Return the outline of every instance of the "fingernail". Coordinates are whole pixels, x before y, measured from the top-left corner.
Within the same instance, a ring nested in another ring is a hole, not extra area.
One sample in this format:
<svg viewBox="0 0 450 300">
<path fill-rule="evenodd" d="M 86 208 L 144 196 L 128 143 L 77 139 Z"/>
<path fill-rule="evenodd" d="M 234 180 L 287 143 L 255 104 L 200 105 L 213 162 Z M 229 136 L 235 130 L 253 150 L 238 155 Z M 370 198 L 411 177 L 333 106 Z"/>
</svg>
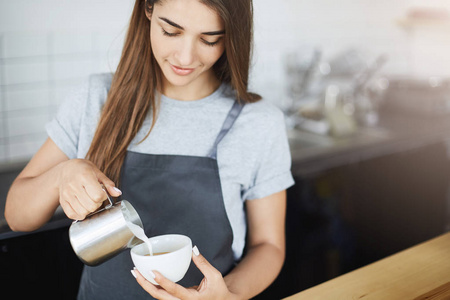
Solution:
<svg viewBox="0 0 450 300">
<path fill-rule="evenodd" d="M 149 274 L 154 280 L 156 276 L 155 275 L 153 272 L 153 270 L 152 272 L 150 269 Z"/>
<path fill-rule="evenodd" d="M 122 191 L 116 187 L 113 187 L 114 190 L 119 193 L 122 194 Z"/>
<path fill-rule="evenodd" d="M 199 251 L 197 247 L 198 246 L 194 246 L 192 250 L 195 256 L 198 256 L 199 255 Z"/>
<path fill-rule="evenodd" d="M 131 274 L 135 277 L 133 278 L 137 278 L 137 276 L 134 270 L 130 270 Z"/>
</svg>

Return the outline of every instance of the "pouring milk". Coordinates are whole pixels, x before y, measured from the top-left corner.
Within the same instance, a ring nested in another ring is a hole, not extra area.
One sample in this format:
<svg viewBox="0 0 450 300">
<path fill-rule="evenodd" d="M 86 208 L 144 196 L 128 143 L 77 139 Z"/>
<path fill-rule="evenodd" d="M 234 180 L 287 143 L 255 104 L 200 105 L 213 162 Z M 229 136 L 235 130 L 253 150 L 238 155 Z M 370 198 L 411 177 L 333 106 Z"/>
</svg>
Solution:
<svg viewBox="0 0 450 300">
<path fill-rule="evenodd" d="M 139 226 L 130 222 L 127 222 L 127 225 L 133 234 L 139 239 L 146 243 L 147 246 L 149 250 L 149 254 L 152 256 L 153 256 L 153 252 L 151 243 L 149 239 L 146 235 L 142 227 Z"/>
</svg>

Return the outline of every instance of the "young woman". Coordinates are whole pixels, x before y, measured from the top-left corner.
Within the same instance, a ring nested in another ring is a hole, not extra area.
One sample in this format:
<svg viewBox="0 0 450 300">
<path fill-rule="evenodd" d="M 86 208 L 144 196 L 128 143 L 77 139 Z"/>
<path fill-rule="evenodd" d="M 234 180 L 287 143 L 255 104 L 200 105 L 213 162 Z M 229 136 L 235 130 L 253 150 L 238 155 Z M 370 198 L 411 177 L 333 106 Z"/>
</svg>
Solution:
<svg viewBox="0 0 450 300">
<path fill-rule="evenodd" d="M 98 208 L 106 198 L 101 183 L 114 198 L 123 195 L 138 211 L 148 236 L 179 232 L 190 237 L 195 245 L 192 264 L 183 281 L 172 283 L 156 271 L 152 274 L 160 285 L 156 286 L 145 280 L 137 270 L 132 271 L 142 289 L 129 273 L 133 266 L 129 253 L 124 252 L 99 266 L 84 268 L 78 299 L 148 299 L 150 295 L 158 299 L 248 299 L 261 292 L 277 277 L 284 260 L 285 189 L 293 184 L 290 168 L 290 156 L 282 113 L 247 90 L 252 37 L 252 0 L 229 1 L 225 0 L 136 0 L 121 59 L 115 74 L 94 75 L 62 105 L 56 117 L 47 127 L 49 138 L 14 182 L 8 195 L 5 214 L 11 229 L 19 231 L 35 230 L 48 221 L 59 205 L 70 219 L 83 219 Z"/>
</svg>

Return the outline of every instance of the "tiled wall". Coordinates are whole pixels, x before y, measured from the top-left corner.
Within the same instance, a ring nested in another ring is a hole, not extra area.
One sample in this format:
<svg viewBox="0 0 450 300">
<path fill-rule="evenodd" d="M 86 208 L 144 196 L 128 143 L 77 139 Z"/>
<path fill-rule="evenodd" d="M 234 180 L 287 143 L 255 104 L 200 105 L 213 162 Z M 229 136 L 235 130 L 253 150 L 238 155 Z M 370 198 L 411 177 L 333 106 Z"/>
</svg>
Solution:
<svg viewBox="0 0 450 300">
<path fill-rule="evenodd" d="M 47 0 L 32 1 L 28 0 L 0 0 L 0 170 L 13 163 L 26 162 L 46 140 L 45 125 L 54 116 L 59 104 L 66 96 L 69 90 L 81 84 L 92 73 L 114 71 L 119 59 L 126 27 L 135 0 L 79 0 L 75 1 Z"/>
<path fill-rule="evenodd" d="M 46 138 L 45 125 L 53 116 L 59 104 L 64 98 L 68 90 L 78 85 L 87 78 L 89 74 L 96 72 L 110 72 L 114 70 L 120 56 L 120 42 L 116 42 L 118 37 L 108 33 L 96 32 L 74 33 L 66 32 L 62 33 L 49 32 L 36 34 L 26 33 L 5 33 L 0 36 L 0 128 L 0 163 L 24 161 L 30 158 L 40 146 Z"/>
</svg>

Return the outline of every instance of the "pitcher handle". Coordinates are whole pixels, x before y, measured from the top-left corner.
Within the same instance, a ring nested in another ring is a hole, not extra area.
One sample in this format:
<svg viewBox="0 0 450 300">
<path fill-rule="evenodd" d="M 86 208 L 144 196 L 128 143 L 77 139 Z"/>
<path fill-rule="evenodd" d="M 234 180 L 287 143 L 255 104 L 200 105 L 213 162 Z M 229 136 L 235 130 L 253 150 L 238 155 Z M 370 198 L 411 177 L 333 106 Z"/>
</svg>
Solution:
<svg viewBox="0 0 450 300">
<path fill-rule="evenodd" d="M 106 193 L 108 201 L 109 201 L 109 204 L 105 206 L 105 209 L 107 209 L 111 208 L 114 204 L 110 198 L 110 197 L 107 191 L 106 192 L 106 188 L 102 185 L 102 190 Z"/>
</svg>

